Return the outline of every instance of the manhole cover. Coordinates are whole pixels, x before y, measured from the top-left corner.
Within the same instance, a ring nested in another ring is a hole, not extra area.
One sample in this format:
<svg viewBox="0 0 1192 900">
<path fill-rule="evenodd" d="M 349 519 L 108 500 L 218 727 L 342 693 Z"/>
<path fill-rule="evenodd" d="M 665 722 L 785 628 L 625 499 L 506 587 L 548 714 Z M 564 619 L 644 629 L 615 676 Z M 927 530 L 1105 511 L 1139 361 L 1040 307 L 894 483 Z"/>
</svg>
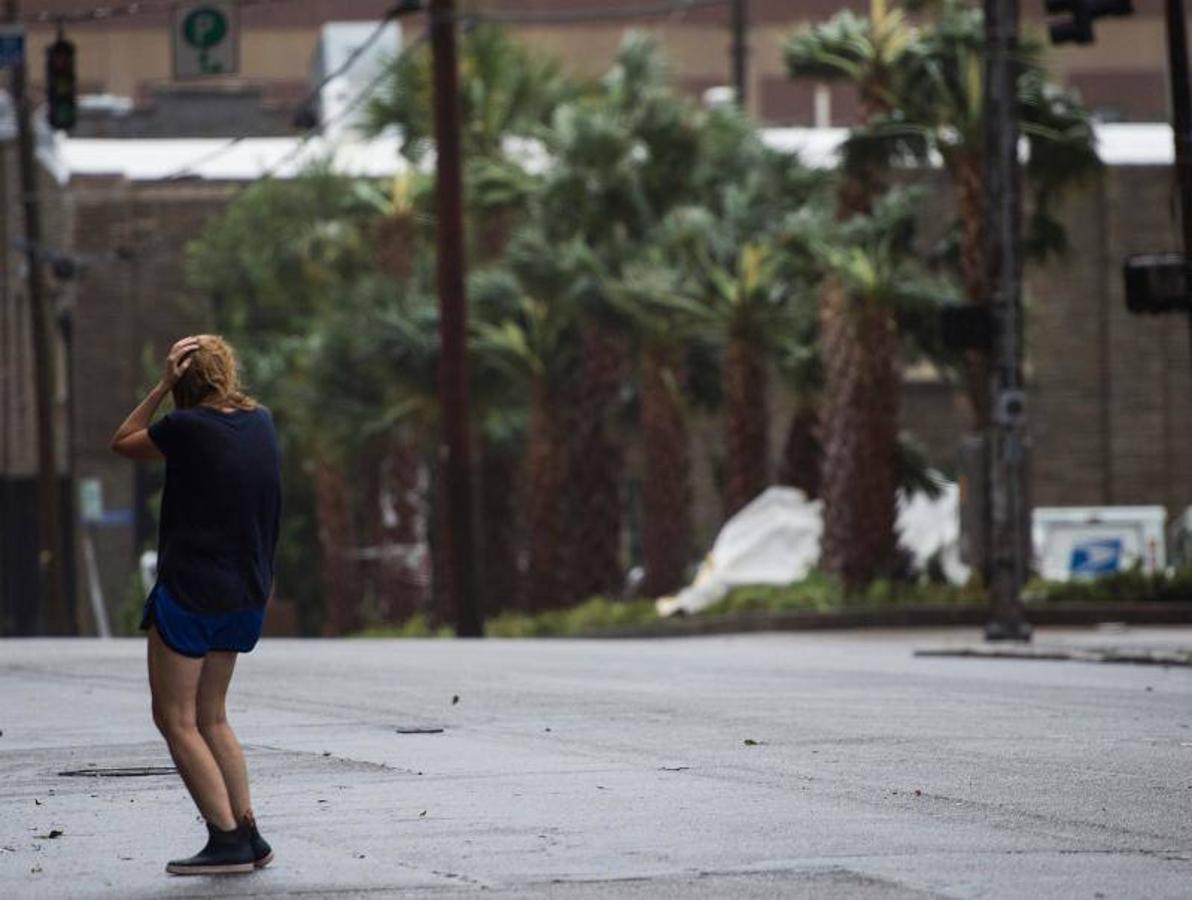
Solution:
<svg viewBox="0 0 1192 900">
<path fill-rule="evenodd" d="M 141 766 L 139 767 L 92 767 L 81 769 L 61 771 L 58 775 L 64 777 L 145 777 L 171 775 L 177 774 L 176 768 L 171 766 Z"/>
</svg>

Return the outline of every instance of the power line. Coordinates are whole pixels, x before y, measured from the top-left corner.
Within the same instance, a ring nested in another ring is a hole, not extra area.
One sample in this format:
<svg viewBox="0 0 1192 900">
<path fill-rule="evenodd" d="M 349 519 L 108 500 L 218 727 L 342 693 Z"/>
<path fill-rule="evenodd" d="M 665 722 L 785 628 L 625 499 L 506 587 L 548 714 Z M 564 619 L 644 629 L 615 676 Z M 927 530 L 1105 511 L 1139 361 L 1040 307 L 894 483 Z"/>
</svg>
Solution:
<svg viewBox="0 0 1192 900">
<path fill-rule="evenodd" d="M 384 79 L 391 73 L 385 67 L 372 79 L 335 115 L 303 135 L 295 146 L 266 169 L 254 182 L 272 177 L 285 165 L 297 157 L 309 141 L 316 137 L 320 130 L 338 123 L 355 111 L 364 101 L 368 99 Z M 408 44 L 402 51 L 398 58 L 414 50 L 427 40 L 429 33 L 424 31 Z"/>
<path fill-rule="evenodd" d="M 374 29 L 362 43 L 354 49 L 336 69 L 326 75 L 311 89 L 298 106 L 299 110 L 305 108 L 317 100 L 322 89 L 335 79 L 344 75 L 381 36 L 389 24 L 401 15 L 414 11 L 407 3 L 398 3 L 389 9 Z M 255 135 L 243 134 L 231 138 L 223 145 L 207 153 L 163 177 L 164 181 L 176 180 L 193 175 L 196 168 L 222 156 L 240 143 Z M 349 106 L 333 119 L 312 127 L 304 141 L 318 129 L 338 120 L 353 109 L 358 100 L 354 99 Z M 365 91 L 373 89 L 380 79 L 372 81 Z M 419 43 L 417 39 L 409 48 L 403 49 L 402 53 Z"/>
<path fill-rule="evenodd" d="M 61 12 L 47 10 L 21 15 L 17 21 L 27 24 L 42 24 L 46 23 L 77 24 L 111 19 L 132 18 L 146 15 L 169 14 L 178 6 L 176 0 L 164 0 L 164 2 L 153 2 L 134 2 L 121 5 L 105 6 Z M 239 0 L 237 7 L 242 8 L 277 5 L 293 2 L 295 0 Z"/>
<path fill-rule="evenodd" d="M 693 10 L 729 6 L 733 0 L 658 0 L 658 2 L 622 7 L 592 7 L 569 10 L 548 11 L 536 10 L 514 10 L 502 12 L 485 12 L 465 13 L 458 16 L 460 20 L 482 21 L 507 24 L 563 24 L 599 21 L 612 21 L 636 18 L 651 18 L 673 15 L 682 15 Z"/>
</svg>

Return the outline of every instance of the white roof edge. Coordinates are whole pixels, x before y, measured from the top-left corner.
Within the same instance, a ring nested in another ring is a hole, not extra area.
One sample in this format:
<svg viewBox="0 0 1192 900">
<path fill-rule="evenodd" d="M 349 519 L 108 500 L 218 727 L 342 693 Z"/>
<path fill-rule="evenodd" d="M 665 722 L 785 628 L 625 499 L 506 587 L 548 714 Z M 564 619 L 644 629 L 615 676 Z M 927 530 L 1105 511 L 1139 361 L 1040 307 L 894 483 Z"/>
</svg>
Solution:
<svg viewBox="0 0 1192 900">
<path fill-rule="evenodd" d="M 369 140 L 347 135 L 335 141 L 320 137 L 304 141 L 294 137 L 249 138 L 235 142 L 230 138 L 164 139 L 160 138 L 126 139 L 57 137 L 56 150 L 62 164 L 56 175 L 110 175 L 136 181 L 160 181 L 182 173 L 196 180 L 252 180 L 270 173 L 280 178 L 293 177 L 312 161 L 330 158 L 334 168 L 345 173 L 379 177 L 395 174 L 406 168 L 396 136 L 384 136 Z M 1104 164 L 1111 166 L 1173 165 L 1172 127 L 1164 123 L 1097 124 L 1098 149 Z M 763 139 L 773 148 L 797 152 L 809 166 L 830 167 L 848 130 L 844 128 L 789 128 L 763 128 Z M 524 156 L 533 167 L 545 164 L 539 148 L 523 142 L 510 142 L 510 151 Z"/>
</svg>

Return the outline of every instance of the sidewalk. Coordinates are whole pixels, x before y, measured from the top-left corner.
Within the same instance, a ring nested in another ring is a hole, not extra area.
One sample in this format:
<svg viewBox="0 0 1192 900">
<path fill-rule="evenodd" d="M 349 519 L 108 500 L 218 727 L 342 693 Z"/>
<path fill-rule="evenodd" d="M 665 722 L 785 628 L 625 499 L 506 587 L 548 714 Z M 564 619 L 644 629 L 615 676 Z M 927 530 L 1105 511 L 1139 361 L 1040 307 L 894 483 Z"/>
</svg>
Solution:
<svg viewBox="0 0 1192 900">
<path fill-rule="evenodd" d="M 247 748 L 261 823 L 278 854 L 275 866 L 254 875 L 218 880 L 171 878 L 161 872 L 166 859 L 198 849 L 202 829 L 175 775 L 152 771 L 171 763 L 149 720 L 141 641 L 0 641 L 0 896 L 6 898 L 499 896 L 504 897 L 783 898 L 1186 898 L 1192 879 L 1192 669 L 1171 667 L 915 657 L 915 649 L 974 645 L 979 632 L 967 630 L 766 634 L 646 641 L 266 641 L 240 664 L 230 712 Z M 1041 630 L 1039 644 L 1192 647 L 1192 628 L 1106 632 Z M 140 768 L 149 772 L 117 777 L 65 776 L 59 772 Z"/>
</svg>

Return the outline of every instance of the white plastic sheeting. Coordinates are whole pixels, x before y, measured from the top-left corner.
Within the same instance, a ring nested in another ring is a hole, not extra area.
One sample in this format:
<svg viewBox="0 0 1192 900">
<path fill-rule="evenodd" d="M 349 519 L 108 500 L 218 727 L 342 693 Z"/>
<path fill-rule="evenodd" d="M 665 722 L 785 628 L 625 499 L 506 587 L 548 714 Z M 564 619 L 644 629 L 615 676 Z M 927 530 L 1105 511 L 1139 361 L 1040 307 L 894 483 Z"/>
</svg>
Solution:
<svg viewBox="0 0 1192 900">
<path fill-rule="evenodd" d="M 660 615 L 667 616 L 679 611 L 692 613 L 711 605 L 725 596 L 732 587 L 748 584 L 785 584 L 805 578 L 818 560 L 822 520 L 820 501 L 808 501 L 804 493 L 794 488 L 772 487 L 765 491 L 725 523 L 700 568 L 694 582 L 675 597 L 658 599 L 656 607 Z"/>
<path fill-rule="evenodd" d="M 755 584 L 788 584 L 805 578 L 819 560 L 822 529 L 822 503 L 808 500 L 800 490 L 784 487 L 771 487 L 727 521 L 718 534 L 693 583 L 676 596 L 659 599 L 655 605 L 661 617 L 679 612 L 694 613 L 721 600 L 733 587 Z M 902 545 L 911 553 L 917 567 L 921 569 L 937 554 L 947 578 L 957 584 L 966 581 L 970 572 L 959 556 L 959 491 L 956 484 L 945 483 L 939 497 L 933 500 L 921 494 L 900 502 L 898 524 Z"/>
</svg>

